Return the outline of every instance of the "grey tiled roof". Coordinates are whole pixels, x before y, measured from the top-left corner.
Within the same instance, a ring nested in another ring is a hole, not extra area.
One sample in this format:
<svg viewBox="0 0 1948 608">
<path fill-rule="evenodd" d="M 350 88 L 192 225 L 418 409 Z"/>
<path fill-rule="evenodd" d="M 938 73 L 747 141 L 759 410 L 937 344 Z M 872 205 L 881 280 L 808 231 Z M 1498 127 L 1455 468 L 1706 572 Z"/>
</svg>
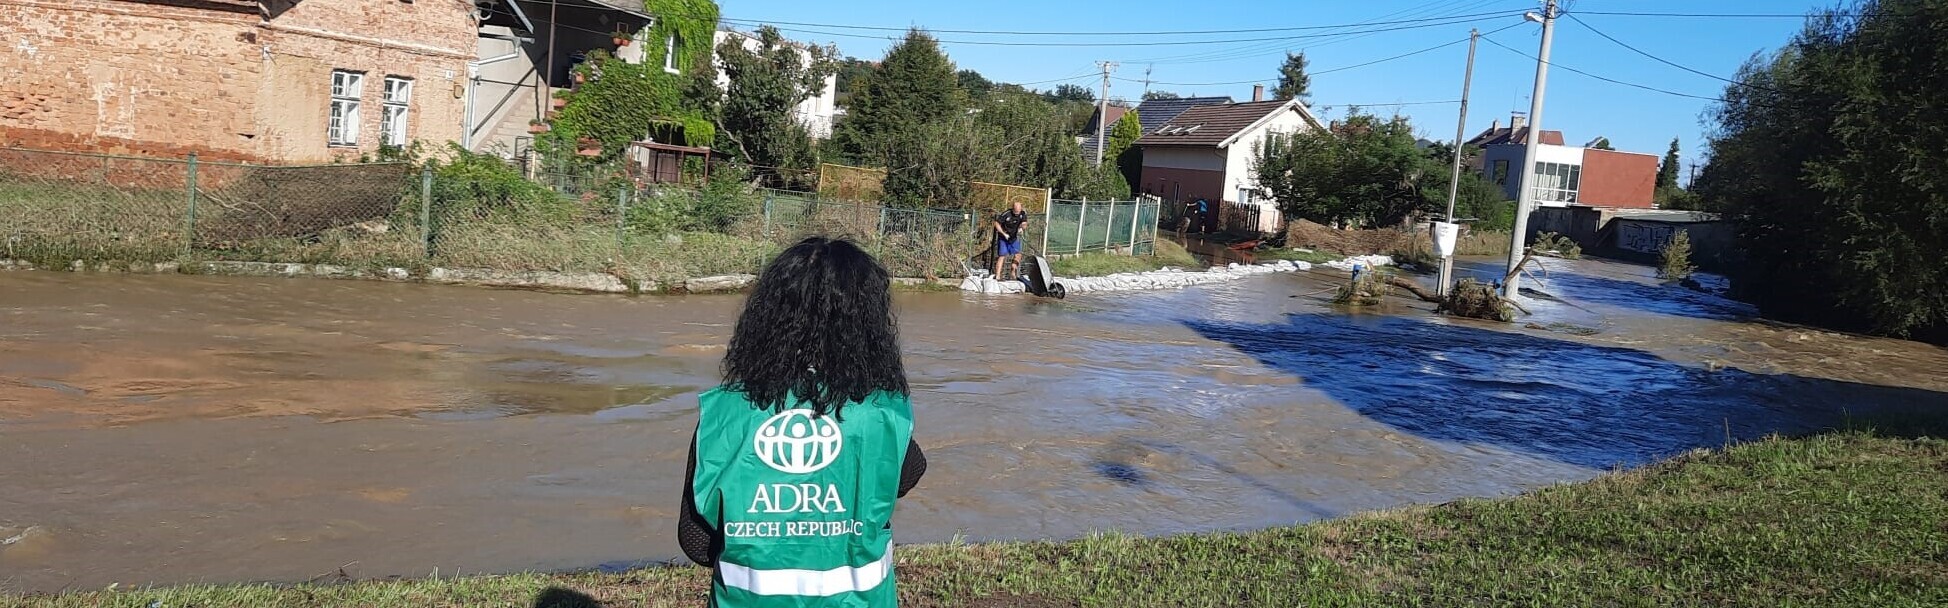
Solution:
<svg viewBox="0 0 1948 608">
<path fill-rule="evenodd" d="M 1217 97 L 1203 97 L 1149 100 L 1141 102 L 1136 108 L 1143 134 L 1148 135 L 1169 122 L 1185 111 L 1195 106 L 1231 104 L 1234 100 L 1226 95 Z"/>
</svg>

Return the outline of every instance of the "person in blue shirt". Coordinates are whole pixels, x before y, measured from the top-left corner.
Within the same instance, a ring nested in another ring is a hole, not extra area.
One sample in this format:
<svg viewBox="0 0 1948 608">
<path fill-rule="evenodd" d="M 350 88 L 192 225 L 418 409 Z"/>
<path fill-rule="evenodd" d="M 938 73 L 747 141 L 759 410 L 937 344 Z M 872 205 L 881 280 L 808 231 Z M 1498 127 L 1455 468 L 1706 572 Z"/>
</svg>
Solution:
<svg viewBox="0 0 1948 608">
<path fill-rule="evenodd" d="M 1021 231 L 1029 218 L 1018 200 L 1010 208 L 997 215 L 993 223 L 995 231 L 997 247 L 994 274 L 995 280 L 1004 280 L 1003 269 L 1006 262 L 1012 260 L 1016 275 L 1021 274 Z"/>
</svg>

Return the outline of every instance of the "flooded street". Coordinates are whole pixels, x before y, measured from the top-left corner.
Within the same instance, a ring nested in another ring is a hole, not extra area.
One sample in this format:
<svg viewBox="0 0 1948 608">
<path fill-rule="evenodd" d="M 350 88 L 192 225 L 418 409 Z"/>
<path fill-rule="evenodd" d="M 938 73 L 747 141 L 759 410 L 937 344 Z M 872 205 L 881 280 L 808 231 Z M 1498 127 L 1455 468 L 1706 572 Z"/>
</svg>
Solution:
<svg viewBox="0 0 1948 608">
<path fill-rule="evenodd" d="M 0 590 L 26 592 L 121 585 L 396 576 L 633 566 L 675 558 L 674 524 L 697 392 L 711 386 L 742 296 L 637 297 L 572 295 L 378 282 L 0 272 Z M 1656 284 L 1645 266 L 1551 260 L 1525 317 L 1512 326 L 1441 318 L 1402 298 L 1383 311 L 1348 313 L 1325 302 L 1339 279 L 1328 272 L 1264 276 L 1185 291 L 1082 294 L 1060 301 L 947 293 L 897 295 L 918 426 L 932 469 L 898 511 L 900 542 L 1070 537 L 1106 528 L 1150 534 L 1257 528 L 1461 497 L 1504 495 L 1733 440 L 1820 428 L 1853 417 L 1948 407 L 1948 349 L 1749 321 L 1750 309 L 1714 295 Z M 1494 262 L 1464 263 L 1460 274 L 1498 272 Z"/>
</svg>

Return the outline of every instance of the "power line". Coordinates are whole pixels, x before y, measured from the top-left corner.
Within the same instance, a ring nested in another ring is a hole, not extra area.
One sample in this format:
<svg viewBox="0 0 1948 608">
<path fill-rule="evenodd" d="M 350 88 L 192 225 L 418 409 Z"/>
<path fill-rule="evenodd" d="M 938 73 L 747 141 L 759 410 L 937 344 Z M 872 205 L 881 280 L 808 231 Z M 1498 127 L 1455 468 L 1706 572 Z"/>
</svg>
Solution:
<svg viewBox="0 0 1948 608">
<path fill-rule="evenodd" d="M 1456 40 L 1410 52 L 1356 64 L 1311 72 L 1307 74 L 1313 76 L 1360 68 L 1434 51 L 1468 41 L 1468 37 Z M 1261 78 L 1250 80 L 1223 82 L 1188 83 L 1152 81 L 1156 84 L 1174 86 L 1217 86 L 1258 83 L 1267 80 Z M 1520 22 L 1489 32 L 1490 34 L 1508 30 L 1522 24 Z M 1131 82 L 1142 82 L 1136 80 L 1122 79 Z"/>
<path fill-rule="evenodd" d="M 937 43 L 944 44 L 991 46 L 1049 47 L 1137 47 L 1227 44 L 1272 41 L 1290 41 L 1343 36 L 1351 34 L 1381 33 L 1480 22 L 1509 17 L 1509 13 L 1496 13 L 1495 16 L 1445 20 L 1440 22 L 1424 23 L 1350 32 L 1345 32 L 1221 40 L 1185 40 L 1122 42 L 1039 42 L 980 40 L 952 40 L 935 38 Z M 889 36 L 826 31 L 794 27 L 780 27 L 779 30 L 811 34 L 878 40 L 890 40 Z"/>
<path fill-rule="evenodd" d="M 1471 14 L 1382 21 L 1368 21 L 1346 24 L 1234 29 L 1145 31 L 1033 31 L 1011 30 L 974 30 L 917 28 L 930 33 L 1030 36 L 1109 36 L 1225 34 L 1342 29 L 1352 27 L 1375 25 L 1391 25 L 1437 21 L 1457 18 L 1512 15 L 1511 11 L 1498 11 Z M 751 25 L 763 24 L 829 28 L 904 32 L 916 28 L 915 26 L 903 27 L 833 24 L 725 18 L 722 21 Z"/>
<path fill-rule="evenodd" d="M 1576 13 L 1595 15 L 1641 17 L 1699 18 L 1807 18 L 1807 14 L 1787 14 L 1783 13 L 1773 14 L 1747 13 L 1667 13 L 1645 12 L 1595 11 L 1580 11 Z M 1859 16 L 1859 14 L 1834 13 L 1840 16 Z"/>
<path fill-rule="evenodd" d="M 1281 39 L 1273 42 L 1253 44 L 1245 47 L 1207 51 L 1171 57 L 1152 58 L 1132 61 L 1173 64 L 1210 63 L 1285 53 L 1291 50 L 1293 40 Z M 1389 18 L 1414 16 L 1416 20 L 1440 20 L 1446 23 L 1461 23 L 1466 21 L 1447 21 L 1453 19 L 1468 19 L 1477 15 L 1440 15 L 1429 12 L 1439 10 L 1439 0 L 1382 15 L 1376 18 L 1345 26 L 1349 29 L 1387 23 Z M 1318 37 L 1338 39 L 1304 45 L 1302 49 L 1318 48 L 1347 40 L 1365 37 L 1373 32 L 1354 30 Z M 1514 12 L 1499 13 L 1515 16 Z"/>
<path fill-rule="evenodd" d="M 1565 15 L 1583 27 L 1616 44 L 1643 56 L 1667 65 L 1698 75 L 1741 86 L 1769 91 L 1773 91 L 1772 89 L 1735 80 L 1726 78 L 1678 64 L 1649 53 L 1622 41 L 1592 26 L 1576 17 L 1572 12 Z"/>
<path fill-rule="evenodd" d="M 1554 67 L 1562 69 L 1605 82 L 1676 96 L 1724 103 L 1728 100 L 1716 97 L 1697 95 L 1673 91 L 1645 85 L 1618 80 L 1598 75 L 1554 62 L 1543 62 L 1532 54 L 1506 46 L 1484 35 L 1483 40 L 1495 46 L 1535 61 L 1542 62 Z"/>
</svg>

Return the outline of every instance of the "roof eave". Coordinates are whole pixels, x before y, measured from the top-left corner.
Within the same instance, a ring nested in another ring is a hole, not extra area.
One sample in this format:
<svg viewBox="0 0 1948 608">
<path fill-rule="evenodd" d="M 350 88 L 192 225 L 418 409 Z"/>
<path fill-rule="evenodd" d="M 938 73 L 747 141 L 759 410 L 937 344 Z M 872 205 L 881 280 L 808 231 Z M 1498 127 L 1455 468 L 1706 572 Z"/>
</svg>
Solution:
<svg viewBox="0 0 1948 608">
<path fill-rule="evenodd" d="M 1323 125 L 1319 121 L 1299 99 L 1293 98 L 1246 127 L 1231 135 L 1216 146 L 1220 148 L 1228 147 L 1235 143 L 1246 134 L 1264 127 L 1285 111 L 1292 108 L 1296 108 L 1306 122 L 1315 129 L 1324 129 Z"/>
</svg>

